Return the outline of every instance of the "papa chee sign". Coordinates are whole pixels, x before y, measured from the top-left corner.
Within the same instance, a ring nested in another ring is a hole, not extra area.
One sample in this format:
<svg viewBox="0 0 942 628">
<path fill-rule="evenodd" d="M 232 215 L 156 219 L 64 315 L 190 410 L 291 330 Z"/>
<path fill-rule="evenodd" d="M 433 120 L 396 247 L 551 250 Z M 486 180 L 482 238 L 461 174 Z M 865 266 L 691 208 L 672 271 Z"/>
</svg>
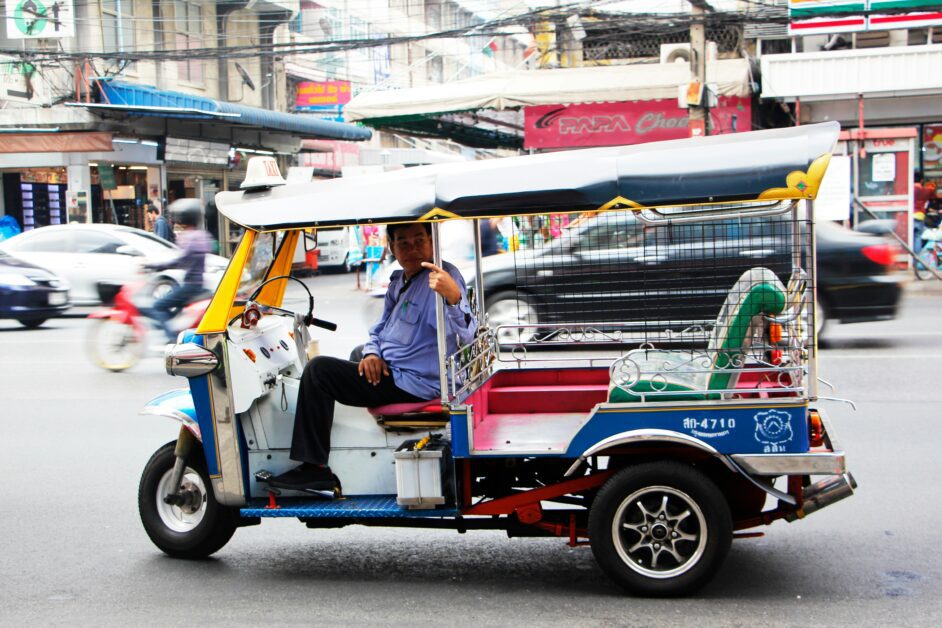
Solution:
<svg viewBox="0 0 942 628">
<path fill-rule="evenodd" d="M 689 137 L 687 109 L 678 108 L 676 100 L 653 100 L 649 101 L 533 106 L 524 108 L 525 135 L 523 147 L 536 149 L 553 148 L 604 146 L 641 143 Z M 718 106 L 710 109 L 711 135 L 751 130 L 751 105 L 748 97 L 718 97 Z"/>
</svg>

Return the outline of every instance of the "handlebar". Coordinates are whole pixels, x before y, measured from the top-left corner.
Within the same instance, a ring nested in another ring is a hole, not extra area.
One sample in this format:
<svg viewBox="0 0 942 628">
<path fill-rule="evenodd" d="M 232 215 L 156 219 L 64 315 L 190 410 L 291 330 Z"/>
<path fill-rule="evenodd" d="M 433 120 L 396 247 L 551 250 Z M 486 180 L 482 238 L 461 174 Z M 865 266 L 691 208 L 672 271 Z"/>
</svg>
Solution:
<svg viewBox="0 0 942 628">
<path fill-rule="evenodd" d="M 336 331 L 338 325 L 335 323 L 312 317 L 305 321 L 306 324 L 316 326 L 325 329 L 329 331 Z"/>
</svg>

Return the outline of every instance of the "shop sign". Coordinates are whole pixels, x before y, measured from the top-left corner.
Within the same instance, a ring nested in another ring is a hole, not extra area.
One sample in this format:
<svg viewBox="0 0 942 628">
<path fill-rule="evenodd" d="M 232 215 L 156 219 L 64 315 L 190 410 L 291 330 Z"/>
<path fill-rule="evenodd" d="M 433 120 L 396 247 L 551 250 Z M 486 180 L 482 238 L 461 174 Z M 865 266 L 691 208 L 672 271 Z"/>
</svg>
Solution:
<svg viewBox="0 0 942 628">
<path fill-rule="evenodd" d="M 923 144 L 922 148 L 923 166 L 923 172 L 942 170 L 942 125 L 926 125 L 923 129 Z"/>
<path fill-rule="evenodd" d="M 103 164 L 99 164 L 97 169 L 98 169 L 99 180 L 102 190 L 113 190 L 117 188 L 114 170 L 111 165 Z"/>
<path fill-rule="evenodd" d="M 340 80 L 332 81 L 315 81 L 301 82 L 297 84 L 296 92 L 295 109 L 302 111 L 316 111 L 325 108 L 338 111 L 351 100 L 351 89 L 349 81 Z"/>
<path fill-rule="evenodd" d="M 633 144 L 689 137 L 688 110 L 678 108 L 676 99 L 628 102 L 533 106 L 524 108 L 525 137 L 524 148 L 554 148 L 604 146 Z M 751 130 L 751 103 L 748 97 L 720 97 L 716 107 L 710 109 L 710 134 L 715 135 Z"/>
<path fill-rule="evenodd" d="M 165 145 L 165 153 L 164 157 L 166 161 L 183 162 L 197 164 L 206 164 L 224 166 L 228 166 L 230 157 L 229 155 L 230 145 L 214 142 L 167 137 Z"/>
<path fill-rule="evenodd" d="M 6 15 L 6 34 L 8 39 L 44 39 L 74 37 L 75 31 L 73 0 L 11 0 L 6 3 L 8 8 Z"/>
<path fill-rule="evenodd" d="M 921 28 L 942 24 L 942 12 L 937 11 L 938 3 L 931 0 L 788 0 L 789 19 L 788 32 L 789 36 L 800 35 L 828 34 L 896 29 Z M 929 9 L 928 11 L 917 11 L 922 8 Z"/>
</svg>

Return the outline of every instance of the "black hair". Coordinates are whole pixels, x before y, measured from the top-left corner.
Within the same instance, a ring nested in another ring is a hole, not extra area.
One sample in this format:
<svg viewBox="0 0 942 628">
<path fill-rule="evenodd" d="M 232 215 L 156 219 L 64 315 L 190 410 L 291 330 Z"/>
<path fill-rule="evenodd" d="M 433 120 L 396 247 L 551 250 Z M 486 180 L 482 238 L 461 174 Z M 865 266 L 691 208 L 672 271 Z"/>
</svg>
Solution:
<svg viewBox="0 0 942 628">
<path fill-rule="evenodd" d="M 395 233 L 398 229 L 418 224 L 423 226 L 428 236 L 431 237 L 432 233 L 431 222 L 422 222 L 420 223 L 416 222 L 414 223 L 396 223 L 387 225 L 386 230 L 388 240 L 391 245 L 393 241 Z"/>
<path fill-rule="evenodd" d="M 148 213 L 160 213 L 160 210 L 153 203 L 149 202 L 148 201 L 145 205 L 145 212 Z"/>
</svg>

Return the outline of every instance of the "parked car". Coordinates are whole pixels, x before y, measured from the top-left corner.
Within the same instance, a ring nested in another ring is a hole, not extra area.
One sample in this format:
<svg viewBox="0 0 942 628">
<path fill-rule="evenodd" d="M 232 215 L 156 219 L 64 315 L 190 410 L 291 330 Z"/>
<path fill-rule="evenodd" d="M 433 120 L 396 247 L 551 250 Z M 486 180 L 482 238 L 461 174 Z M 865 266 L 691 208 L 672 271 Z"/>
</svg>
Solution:
<svg viewBox="0 0 942 628">
<path fill-rule="evenodd" d="M 73 305 L 95 305 L 101 302 L 98 290 L 98 283 L 122 284 L 137 280 L 144 260 L 165 261 L 181 254 L 180 248 L 148 232 L 130 227 L 104 224 L 70 224 L 47 226 L 24 232 L 0 243 L 0 248 L 29 262 L 50 270 L 70 282 Z M 214 291 L 229 261 L 217 255 L 208 255 L 206 260 L 205 287 Z M 159 272 L 154 284 L 154 297 L 164 294 L 183 281 L 184 271 L 172 269 Z"/>
<path fill-rule="evenodd" d="M 363 260 L 363 253 L 357 241 L 355 230 L 351 227 L 341 227 L 339 228 L 321 228 L 317 230 L 318 268 L 324 270 L 337 270 L 350 272 Z"/>
<path fill-rule="evenodd" d="M 29 328 L 40 327 L 47 319 L 60 315 L 71 307 L 68 284 L 64 280 L 50 272 L 0 250 L 0 318 L 17 320 L 21 324 Z"/>
</svg>

